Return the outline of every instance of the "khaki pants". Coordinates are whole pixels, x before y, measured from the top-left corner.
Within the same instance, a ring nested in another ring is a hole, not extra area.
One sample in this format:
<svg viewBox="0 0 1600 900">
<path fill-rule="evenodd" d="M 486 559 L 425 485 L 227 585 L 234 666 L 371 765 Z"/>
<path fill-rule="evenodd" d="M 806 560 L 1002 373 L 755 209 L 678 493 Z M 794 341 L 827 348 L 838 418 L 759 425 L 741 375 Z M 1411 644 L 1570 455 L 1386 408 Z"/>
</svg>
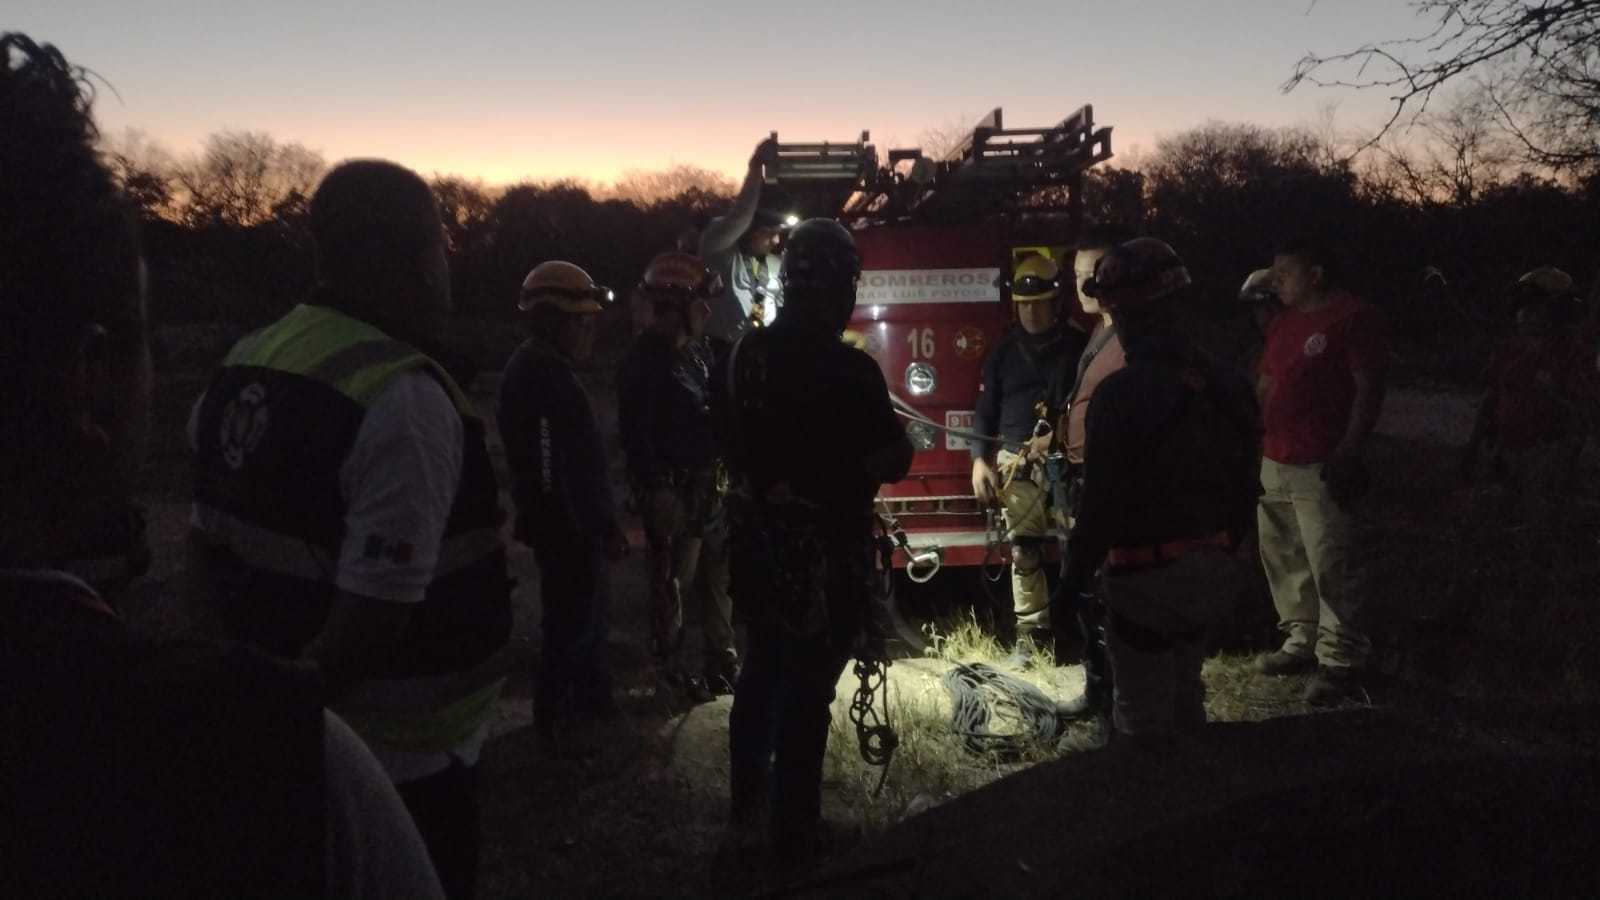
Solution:
<svg viewBox="0 0 1600 900">
<path fill-rule="evenodd" d="M 1258 509 L 1260 555 L 1285 637 L 1282 652 L 1317 660 L 1327 668 L 1352 668 L 1365 666 L 1371 658 L 1371 643 L 1359 628 L 1363 596 L 1355 555 L 1355 528 L 1352 516 L 1332 501 L 1321 478 L 1321 464 L 1289 465 L 1264 458 L 1261 471 L 1263 494 Z"/>
<path fill-rule="evenodd" d="M 1037 463 L 1031 466 L 1027 474 L 1014 476 L 1000 493 L 1012 554 L 1012 582 L 1014 610 L 1020 630 L 1048 629 L 1050 625 L 1049 591 L 1043 568 L 1042 544 L 1048 530 L 1047 501 L 1043 464 Z M 997 464 L 1004 470 L 1018 454 L 1003 450 L 997 454 Z"/>
<path fill-rule="evenodd" d="M 1113 677 L 1113 723 L 1119 733 L 1132 736 L 1171 736 L 1206 723 L 1204 684 L 1201 675 L 1208 631 L 1230 613 L 1237 564 L 1231 555 L 1219 549 L 1198 550 L 1170 563 L 1129 572 L 1110 572 L 1104 580 L 1108 613 L 1107 646 Z"/>
</svg>

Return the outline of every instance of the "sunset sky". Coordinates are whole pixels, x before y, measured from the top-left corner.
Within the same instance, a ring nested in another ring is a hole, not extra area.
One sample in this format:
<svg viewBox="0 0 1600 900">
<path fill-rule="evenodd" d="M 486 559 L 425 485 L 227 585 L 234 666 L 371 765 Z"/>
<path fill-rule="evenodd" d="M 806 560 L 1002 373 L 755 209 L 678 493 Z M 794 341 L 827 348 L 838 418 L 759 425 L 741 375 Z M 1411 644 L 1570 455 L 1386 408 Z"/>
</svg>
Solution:
<svg viewBox="0 0 1600 900">
<path fill-rule="evenodd" d="M 752 146 L 773 129 L 786 141 L 851 140 L 868 128 L 879 147 L 915 145 L 926 130 L 971 123 L 998 105 L 1011 126 L 1049 125 L 1090 101 L 1101 124 L 1115 125 L 1114 146 L 1120 156 L 1210 118 L 1276 125 L 1314 122 L 1323 106 L 1337 101 L 1339 125 L 1357 130 L 1381 123 L 1387 106 L 1382 93 L 1303 89 L 1285 96 L 1278 89 L 1302 53 L 1346 50 L 1367 41 L 1427 31 L 1400 0 L 1125 0 L 1118 2 L 823 0 L 785 3 L 541 2 L 225 2 L 158 0 L 8 0 L 0 29 L 25 31 L 105 78 L 97 113 L 108 133 L 134 126 L 180 154 L 195 150 L 207 134 L 224 129 L 257 130 L 316 149 L 331 160 L 354 156 L 387 156 L 421 171 L 463 174 L 496 183 L 567 175 L 608 182 L 624 171 L 689 163 L 731 173 L 741 170 Z"/>
</svg>

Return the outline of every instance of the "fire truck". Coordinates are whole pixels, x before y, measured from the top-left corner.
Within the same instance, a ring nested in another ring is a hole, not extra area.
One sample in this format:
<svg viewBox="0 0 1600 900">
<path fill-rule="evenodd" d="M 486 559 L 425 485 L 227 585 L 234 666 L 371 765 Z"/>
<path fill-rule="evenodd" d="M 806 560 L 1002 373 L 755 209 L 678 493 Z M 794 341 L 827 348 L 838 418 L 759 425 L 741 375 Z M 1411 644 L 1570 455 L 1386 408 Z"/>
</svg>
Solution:
<svg viewBox="0 0 1600 900">
<path fill-rule="evenodd" d="M 1085 106 L 1052 127 L 1007 128 L 997 107 L 953 150 L 935 159 L 916 149 L 890 149 L 881 160 L 867 133 L 846 143 L 781 143 L 763 175 L 795 200 L 798 215 L 836 217 L 853 230 L 864 263 L 852 327 L 879 365 L 917 452 L 909 477 L 882 490 L 879 509 L 895 542 L 896 587 L 889 605 L 901 639 L 919 644 L 922 630 L 911 623 L 934 617 L 935 583 L 971 595 L 973 579 L 998 606 L 997 592 L 1009 597 L 1009 580 L 1002 577 L 1010 552 L 999 512 L 980 503 L 972 491 L 969 440 L 982 365 L 989 350 L 1007 333 L 1013 319 L 1007 286 L 1014 264 L 1032 253 L 1050 257 L 1068 274 L 1071 270 L 1071 247 L 1082 220 L 1084 172 L 1111 156 L 1111 128 L 1095 124 L 1092 106 Z M 1081 311 L 1069 276 L 1063 279 L 1061 313 L 1087 330 L 1093 323 Z"/>
</svg>

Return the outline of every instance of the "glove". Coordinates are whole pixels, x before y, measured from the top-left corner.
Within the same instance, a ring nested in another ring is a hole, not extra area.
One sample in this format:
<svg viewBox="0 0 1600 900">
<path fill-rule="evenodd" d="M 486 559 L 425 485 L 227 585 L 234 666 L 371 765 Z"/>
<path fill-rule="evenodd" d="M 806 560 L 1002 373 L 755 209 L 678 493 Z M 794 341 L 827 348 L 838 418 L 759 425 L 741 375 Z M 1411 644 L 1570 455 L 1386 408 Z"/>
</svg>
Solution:
<svg viewBox="0 0 1600 900">
<path fill-rule="evenodd" d="M 1353 454 L 1338 454 L 1325 463 L 1321 472 L 1321 479 L 1327 487 L 1330 499 L 1342 509 L 1348 509 L 1367 492 L 1369 484 L 1367 474 L 1360 458 Z"/>
</svg>

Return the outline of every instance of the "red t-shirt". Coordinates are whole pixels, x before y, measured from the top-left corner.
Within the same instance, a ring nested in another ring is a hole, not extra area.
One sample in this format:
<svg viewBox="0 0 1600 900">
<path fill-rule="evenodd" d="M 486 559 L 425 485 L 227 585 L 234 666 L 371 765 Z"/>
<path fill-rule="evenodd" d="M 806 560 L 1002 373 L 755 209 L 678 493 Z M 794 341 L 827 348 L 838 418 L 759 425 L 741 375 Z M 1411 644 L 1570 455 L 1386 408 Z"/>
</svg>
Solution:
<svg viewBox="0 0 1600 900">
<path fill-rule="evenodd" d="M 1552 340 L 1541 346 L 1525 339 L 1513 337 L 1502 342 L 1491 355 L 1485 378 L 1489 388 L 1489 408 L 1498 443 L 1507 448 L 1526 448 L 1567 438 L 1573 423 L 1573 406 L 1595 389 L 1595 373 L 1587 353 L 1572 341 Z"/>
<path fill-rule="evenodd" d="M 1269 325 L 1259 373 L 1272 381 L 1263 405 L 1264 431 L 1263 454 L 1268 458 L 1284 464 L 1306 464 L 1327 461 L 1347 431 L 1356 392 L 1354 372 L 1381 373 L 1390 361 L 1380 313 L 1365 301 L 1348 294 L 1337 294 L 1326 307 L 1312 312 L 1283 311 Z"/>
</svg>

